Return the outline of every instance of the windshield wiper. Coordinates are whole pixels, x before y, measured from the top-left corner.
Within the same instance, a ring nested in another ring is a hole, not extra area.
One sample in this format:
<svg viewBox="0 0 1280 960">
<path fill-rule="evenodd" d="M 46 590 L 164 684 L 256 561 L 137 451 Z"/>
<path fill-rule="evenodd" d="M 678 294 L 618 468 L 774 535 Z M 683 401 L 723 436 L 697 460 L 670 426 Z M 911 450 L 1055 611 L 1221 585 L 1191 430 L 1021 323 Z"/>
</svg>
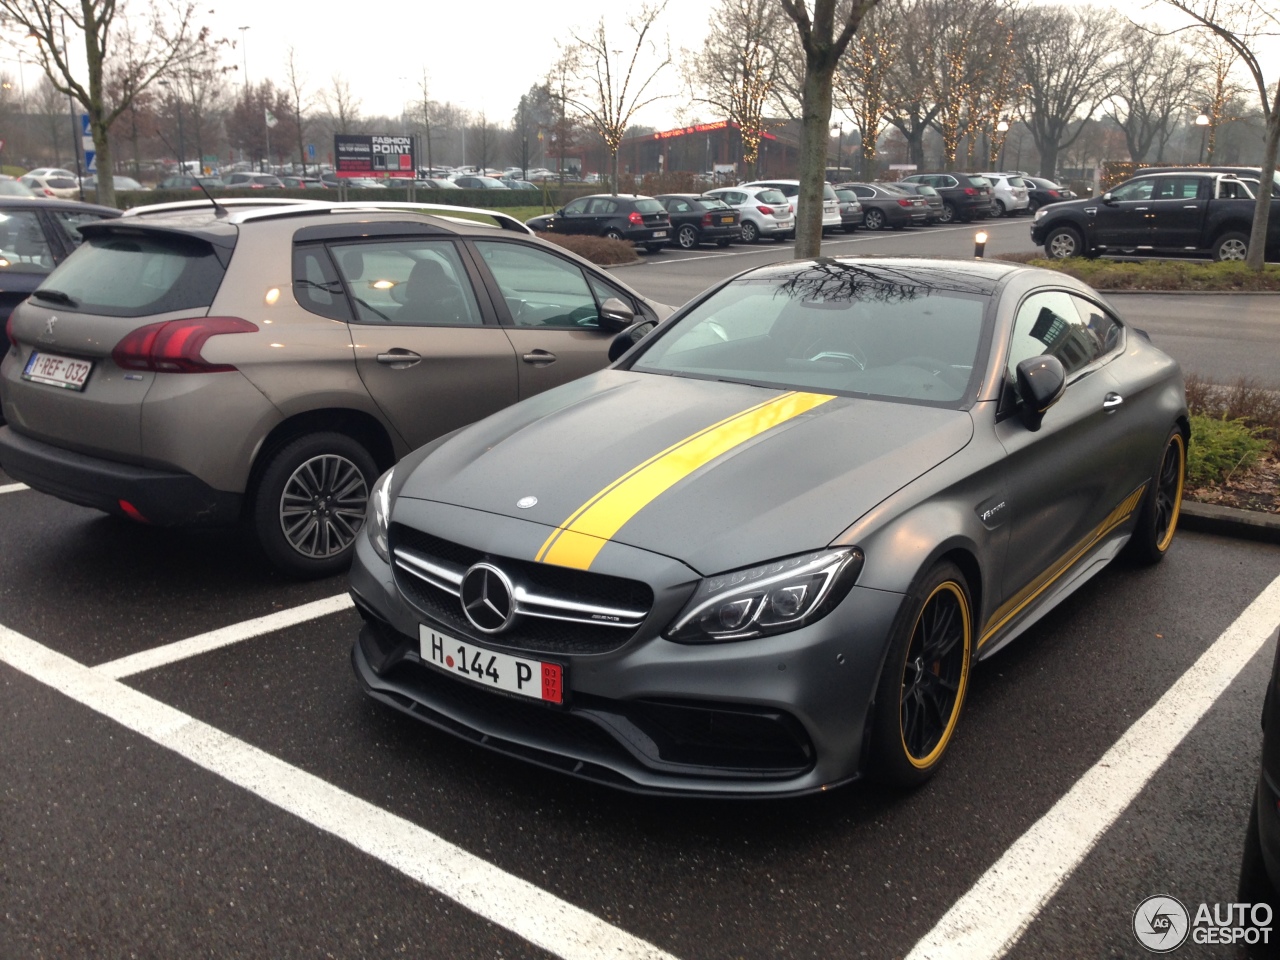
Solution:
<svg viewBox="0 0 1280 960">
<path fill-rule="evenodd" d="M 41 299 L 65 305 L 71 307 L 78 307 L 78 302 L 64 292 L 52 289 L 37 289 L 32 295 Z"/>
</svg>

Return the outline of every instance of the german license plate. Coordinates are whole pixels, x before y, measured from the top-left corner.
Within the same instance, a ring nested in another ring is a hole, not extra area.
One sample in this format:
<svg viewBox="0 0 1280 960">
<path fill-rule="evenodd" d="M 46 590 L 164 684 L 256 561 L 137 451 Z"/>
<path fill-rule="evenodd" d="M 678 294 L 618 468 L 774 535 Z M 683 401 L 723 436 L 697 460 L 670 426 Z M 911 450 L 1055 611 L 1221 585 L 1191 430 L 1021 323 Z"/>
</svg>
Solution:
<svg viewBox="0 0 1280 960">
<path fill-rule="evenodd" d="M 22 379 L 76 391 L 83 391 L 93 366 L 92 362 L 33 351 L 22 373 Z"/>
<path fill-rule="evenodd" d="M 667 230 L 658 230 L 653 232 L 653 238 L 665 238 L 667 235 Z"/>
<path fill-rule="evenodd" d="M 564 703 L 564 668 L 561 664 L 528 659 L 490 650 L 467 641 L 459 640 L 420 624 L 420 657 L 424 662 L 464 680 L 528 698 L 556 704 Z"/>
</svg>

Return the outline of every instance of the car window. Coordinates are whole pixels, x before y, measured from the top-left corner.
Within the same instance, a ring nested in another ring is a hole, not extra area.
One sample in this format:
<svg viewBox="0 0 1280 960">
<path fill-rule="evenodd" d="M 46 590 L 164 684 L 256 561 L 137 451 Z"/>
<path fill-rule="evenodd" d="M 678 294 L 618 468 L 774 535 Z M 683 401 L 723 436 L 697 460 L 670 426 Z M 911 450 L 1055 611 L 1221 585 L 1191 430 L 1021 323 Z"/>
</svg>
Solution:
<svg viewBox="0 0 1280 960">
<path fill-rule="evenodd" d="M 586 275 L 590 288 L 598 303 L 602 304 L 606 299 L 617 298 L 634 310 L 636 305 L 632 297 L 593 273 L 587 272 Z"/>
<path fill-rule="evenodd" d="M 757 199 L 764 204 L 785 204 L 787 200 L 786 196 L 780 191 L 775 189 L 769 188 L 760 191 L 757 195 Z"/>
<path fill-rule="evenodd" d="M 1152 200 L 1194 200 L 1199 195 L 1202 183 L 1206 182 L 1205 178 L 1195 177 L 1165 177 L 1156 181 L 1152 194 Z"/>
<path fill-rule="evenodd" d="M 634 201 L 635 210 L 643 214 L 650 214 L 663 212 L 664 208 L 659 201 L 649 198 L 645 198 Z"/>
<path fill-rule="evenodd" d="M 118 235 L 106 234 L 87 239 L 76 252 L 53 271 L 40 286 L 66 294 L 71 302 L 59 308 L 118 317 L 137 317 L 210 306 L 226 272 L 209 243 L 192 237 L 177 235 Z"/>
<path fill-rule="evenodd" d="M 828 201 L 837 199 L 834 189 L 829 183 L 823 183 L 823 199 Z"/>
<path fill-rule="evenodd" d="M 581 198 L 571 202 L 565 206 L 563 211 L 565 215 L 581 215 L 585 213 L 587 208 L 588 202 L 587 198 Z"/>
<path fill-rule="evenodd" d="M 416 239 L 335 244 L 330 247 L 339 272 L 354 303 L 357 321 L 378 324 L 392 323 L 409 325 L 476 326 L 483 322 L 474 294 L 454 244 L 450 241 L 426 240 Z"/>
<path fill-rule="evenodd" d="M 858 197 L 865 198 L 872 198 L 875 196 L 875 192 L 873 188 L 860 186 L 852 188 L 854 192 Z"/>
<path fill-rule="evenodd" d="M 983 187 L 991 187 L 992 183 L 986 178 L 982 176 L 967 176 L 966 179 L 971 186 L 980 188 Z"/>
<path fill-rule="evenodd" d="M 57 210 L 53 212 L 54 218 L 64 230 L 70 243 L 77 248 L 84 239 L 80 231 L 80 226 L 86 223 L 95 223 L 108 218 L 104 214 L 75 211 Z"/>
<path fill-rule="evenodd" d="M 592 327 L 598 326 L 598 305 L 580 267 L 554 254 L 519 243 L 477 240 L 475 246 L 493 274 L 515 323 L 520 326 Z"/>
<path fill-rule="evenodd" d="M 685 213 L 691 211 L 691 205 L 688 200 L 680 199 L 675 199 L 667 202 L 667 209 L 673 213 Z"/>
<path fill-rule="evenodd" d="M 587 212 L 592 215 L 608 215 L 612 214 L 618 210 L 619 206 L 618 202 L 609 198 L 596 198 L 591 201 Z"/>
<path fill-rule="evenodd" d="M 8 211 L 0 214 L 0 276 L 13 273 L 46 274 L 52 270 L 54 265 L 48 242 L 36 212 Z"/>
<path fill-rule="evenodd" d="M 320 244 L 299 245 L 294 247 L 293 262 L 293 286 L 295 298 L 304 309 L 327 318 L 347 322 L 351 321 L 350 308 L 342 284 L 325 248 Z"/>
<path fill-rule="evenodd" d="M 1143 178 L 1131 181 L 1118 187 L 1111 191 L 1112 199 L 1118 201 L 1141 201 L 1150 199 L 1156 182 L 1151 178 Z"/>
<path fill-rule="evenodd" d="M 745 193 L 735 191 L 724 194 L 725 198 L 729 203 L 737 205 L 745 202 L 747 198 Z"/>
<path fill-rule="evenodd" d="M 1098 345 L 1099 356 L 1104 356 L 1123 344 L 1124 336 L 1124 328 L 1120 321 L 1099 306 L 1081 297 L 1073 296 L 1072 298 L 1085 326 L 1090 332 Z"/>
<path fill-rule="evenodd" d="M 721 199 L 716 197 L 703 197 L 693 201 L 694 209 L 713 210 L 723 210 L 728 209 L 728 205 Z"/>
<path fill-rule="evenodd" d="M 1218 199 L 1255 199 L 1253 193 L 1245 183 L 1238 180 L 1220 180 L 1218 186 Z"/>
<path fill-rule="evenodd" d="M 1030 295 L 1019 308 L 1014 327 L 1007 366 L 1009 380 L 1016 385 L 1016 367 L 1022 360 L 1047 354 L 1057 357 L 1069 375 L 1084 368 L 1101 354 L 1101 344 L 1094 332 L 1087 327 L 1071 295 L 1060 291 L 1047 291 Z"/>
</svg>

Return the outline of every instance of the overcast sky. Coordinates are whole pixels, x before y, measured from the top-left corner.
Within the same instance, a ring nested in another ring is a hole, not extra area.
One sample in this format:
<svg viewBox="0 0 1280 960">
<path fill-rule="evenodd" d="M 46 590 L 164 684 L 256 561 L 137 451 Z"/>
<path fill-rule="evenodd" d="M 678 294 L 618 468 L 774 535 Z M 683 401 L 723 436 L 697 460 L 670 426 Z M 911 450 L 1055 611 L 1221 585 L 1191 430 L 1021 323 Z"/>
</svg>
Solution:
<svg viewBox="0 0 1280 960">
<path fill-rule="evenodd" d="M 225 57 L 243 68 L 246 51 L 248 78 L 254 85 L 266 77 L 283 85 L 287 50 L 292 43 L 311 90 L 329 85 L 334 74 L 342 74 L 361 101 L 363 114 L 398 116 L 406 102 L 419 100 L 418 88 L 425 67 L 433 101 L 451 102 L 474 113 L 485 110 L 490 120 L 508 124 L 521 95 L 544 78 L 558 56 L 557 41 L 566 42 L 571 28 L 586 33 L 604 11 L 610 35 L 629 52 L 635 40 L 624 24 L 629 11 L 639 7 L 634 0 L 604 4 L 550 0 L 479 0 L 444 3 L 438 0 L 406 5 L 299 5 L 246 0 L 221 0 L 212 12 L 201 10 L 214 35 L 240 42 L 240 27 L 248 25 L 244 45 Z M 681 94 L 680 47 L 700 49 L 714 5 L 713 0 L 669 0 L 658 36 L 670 35 L 674 64 L 663 72 L 665 93 Z M 660 102 L 635 120 L 660 127 L 674 126 L 676 110 L 688 100 L 683 96 Z"/>
</svg>

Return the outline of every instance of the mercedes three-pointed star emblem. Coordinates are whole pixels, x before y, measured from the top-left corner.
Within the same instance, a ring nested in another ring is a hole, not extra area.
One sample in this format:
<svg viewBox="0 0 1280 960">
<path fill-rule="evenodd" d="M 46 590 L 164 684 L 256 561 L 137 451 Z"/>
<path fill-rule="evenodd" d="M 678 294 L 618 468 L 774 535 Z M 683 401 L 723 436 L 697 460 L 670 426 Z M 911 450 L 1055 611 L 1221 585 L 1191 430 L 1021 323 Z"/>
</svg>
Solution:
<svg viewBox="0 0 1280 960">
<path fill-rule="evenodd" d="M 475 628 L 487 634 L 499 633 L 509 627 L 516 615 L 514 589 L 507 575 L 496 567 L 482 562 L 474 565 L 467 570 L 462 579 L 460 597 L 465 615 Z"/>
</svg>

